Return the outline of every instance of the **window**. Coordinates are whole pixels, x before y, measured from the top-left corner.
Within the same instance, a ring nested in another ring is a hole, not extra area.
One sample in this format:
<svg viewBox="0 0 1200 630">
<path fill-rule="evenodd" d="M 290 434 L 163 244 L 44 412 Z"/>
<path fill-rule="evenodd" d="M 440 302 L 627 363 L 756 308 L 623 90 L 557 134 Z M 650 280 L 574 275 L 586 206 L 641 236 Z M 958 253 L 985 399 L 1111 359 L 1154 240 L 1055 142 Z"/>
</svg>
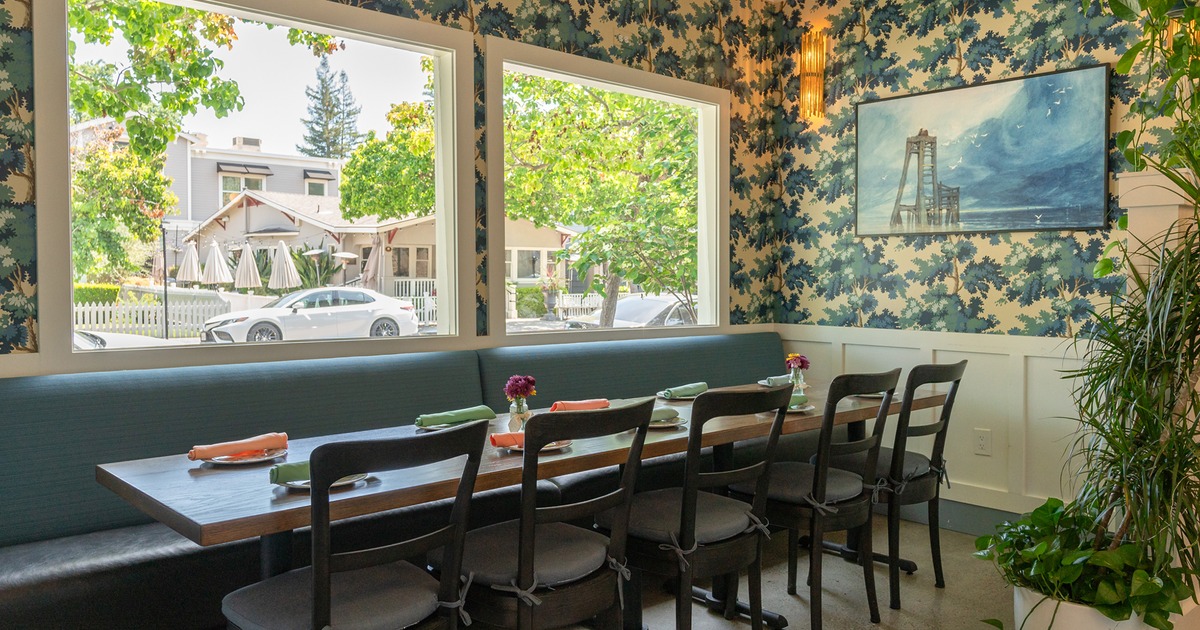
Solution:
<svg viewBox="0 0 1200 630">
<path fill-rule="evenodd" d="M 261 191 L 265 189 L 265 177 L 254 176 L 221 175 L 221 206 L 228 204 L 236 195 L 245 190 Z"/>
<path fill-rule="evenodd" d="M 727 250 L 727 173 L 729 92 L 722 90 L 490 37 L 487 75 L 488 91 L 503 98 L 489 101 L 488 128 L 504 131 L 488 136 L 489 206 L 504 214 L 489 217 L 489 225 L 503 225 L 504 273 L 517 287 L 507 293 L 507 333 L 614 327 L 651 327 L 719 324 L 718 305 L 727 303 Z M 597 316 L 606 300 L 633 318 L 571 325 L 573 319 Z M 538 287 L 546 298 L 542 306 L 530 287 Z M 503 297 L 493 288 L 492 300 Z"/>
<path fill-rule="evenodd" d="M 122 11 L 120 0 L 46 0 L 59 3 L 67 20 L 42 20 L 36 28 L 65 29 L 72 44 L 67 59 L 49 48 L 39 48 L 39 59 L 63 59 L 66 108 L 38 113 L 67 122 L 67 112 L 97 122 L 71 126 L 111 139 L 95 148 L 96 168 L 62 152 L 64 195 L 76 190 L 65 232 L 71 234 L 74 283 L 124 285 L 120 298 L 97 309 L 74 309 L 77 333 L 124 336 L 130 347 L 163 346 L 213 363 L 213 355 L 186 350 L 189 344 L 277 340 L 281 334 L 206 334 L 229 319 L 266 320 L 272 297 L 299 289 L 338 285 L 363 287 L 350 292 L 318 291 L 295 305 L 306 310 L 342 303 L 370 304 L 400 297 L 381 244 L 419 232 L 424 243 L 410 248 L 408 276 L 424 279 L 423 294 L 438 297 L 423 304 L 421 334 L 455 335 L 466 325 L 476 328 L 473 305 L 474 281 L 458 282 L 459 269 L 472 271 L 474 233 L 457 227 L 473 224 L 473 130 L 471 73 L 454 70 L 462 62 L 470 69 L 473 47 L 471 34 L 334 3 L 288 3 L 283 16 L 257 14 L 258 0 L 149 2 L 144 23 Z M 129 115 L 129 128 L 100 118 L 86 101 L 96 95 L 78 81 L 110 86 L 114 76 L 153 70 L 136 65 L 149 58 L 172 64 L 176 59 L 148 56 L 139 47 L 191 36 L 206 45 L 175 48 L 181 58 L 202 57 L 183 71 L 213 72 L 209 80 L 160 85 L 157 72 L 145 96 L 150 102 Z M 354 97 L 358 135 L 336 156 L 332 145 L 296 148 L 321 136 L 305 133 L 312 112 L 282 96 L 321 85 L 321 74 L 346 84 L 333 92 Z M 375 159 L 393 147 L 409 150 L 425 165 L 413 182 L 395 182 Z M 369 193 L 380 184 L 422 187 L 418 214 L 382 206 Z M 328 345 L 286 352 L 288 357 L 355 355 L 353 346 Z M 121 192 L 148 181 L 162 196 L 128 200 L 129 208 L 113 208 Z M 209 86 L 216 91 L 198 96 L 199 112 L 169 110 L 186 99 L 173 91 Z M 312 339 L 355 337 L 335 314 Z M 272 271 L 295 266 L 286 290 L 267 287 Z M 165 153 L 155 145 L 172 123 L 181 127 Z M 167 125 L 133 124 L 139 117 L 155 115 L 165 107 Z M 245 189 L 263 195 L 228 209 L 226 204 Z M 287 87 L 242 79 L 269 74 L 283 79 Z M 399 106 L 414 114 L 402 121 L 388 114 Z M 103 199 L 86 198 L 98 189 L 117 191 Z M 230 350 L 232 360 L 254 359 L 246 352 Z M 283 342 L 305 339 L 282 329 Z M 353 174 L 341 172 L 358 158 L 361 164 Z M 358 262 L 340 252 L 363 252 Z M 245 105 L 226 108 L 226 96 Z M 205 38 L 229 36 L 229 42 L 209 42 Z M 254 253 L 253 260 L 240 254 L 246 246 Z"/>
<path fill-rule="evenodd" d="M 400 278 L 434 278 L 434 262 L 432 254 L 434 248 L 425 246 L 395 246 L 392 252 L 393 275 Z"/>
</svg>

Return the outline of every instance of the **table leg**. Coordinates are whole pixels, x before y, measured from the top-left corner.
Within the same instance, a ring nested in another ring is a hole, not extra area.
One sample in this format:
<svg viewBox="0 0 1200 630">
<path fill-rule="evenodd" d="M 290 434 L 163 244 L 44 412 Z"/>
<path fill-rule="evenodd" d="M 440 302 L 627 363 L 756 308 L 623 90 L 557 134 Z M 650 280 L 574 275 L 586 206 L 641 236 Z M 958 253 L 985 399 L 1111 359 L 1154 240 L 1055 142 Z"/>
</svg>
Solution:
<svg viewBox="0 0 1200 630">
<path fill-rule="evenodd" d="M 293 537 L 291 529 L 286 531 L 263 535 L 260 538 L 260 572 L 262 580 L 284 573 L 292 568 L 292 549 Z"/>
</svg>

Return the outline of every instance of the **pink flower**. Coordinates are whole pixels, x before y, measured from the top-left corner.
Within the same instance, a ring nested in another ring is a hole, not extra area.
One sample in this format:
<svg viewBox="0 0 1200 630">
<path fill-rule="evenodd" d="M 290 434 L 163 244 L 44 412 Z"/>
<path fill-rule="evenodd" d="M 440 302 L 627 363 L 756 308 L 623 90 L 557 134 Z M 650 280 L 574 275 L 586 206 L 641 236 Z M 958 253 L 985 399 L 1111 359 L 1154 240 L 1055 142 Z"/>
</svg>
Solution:
<svg viewBox="0 0 1200 630">
<path fill-rule="evenodd" d="M 795 353 L 791 353 L 787 355 L 785 363 L 788 369 L 792 369 L 799 368 L 803 370 L 809 369 L 810 365 L 809 359 L 803 355 Z"/>
<path fill-rule="evenodd" d="M 508 380 L 504 388 L 504 392 L 508 400 L 512 401 L 518 398 L 526 398 L 537 394 L 535 387 L 536 382 L 534 377 L 526 375 L 513 375 Z"/>
</svg>

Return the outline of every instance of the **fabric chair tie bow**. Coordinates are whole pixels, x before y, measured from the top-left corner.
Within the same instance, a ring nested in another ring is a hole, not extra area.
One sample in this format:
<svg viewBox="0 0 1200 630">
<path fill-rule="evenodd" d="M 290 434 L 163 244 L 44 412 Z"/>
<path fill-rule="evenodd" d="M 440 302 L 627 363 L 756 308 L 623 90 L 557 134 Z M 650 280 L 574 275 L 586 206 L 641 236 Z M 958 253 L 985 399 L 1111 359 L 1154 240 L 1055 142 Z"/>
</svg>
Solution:
<svg viewBox="0 0 1200 630">
<path fill-rule="evenodd" d="M 765 518 L 761 519 L 750 511 L 746 511 L 746 516 L 750 519 L 751 523 L 749 527 L 742 532 L 744 533 L 748 533 L 756 530 L 762 533 L 768 540 L 771 539 L 768 527 L 769 523 Z"/>
<path fill-rule="evenodd" d="M 694 542 L 691 548 L 687 550 L 682 549 L 676 535 L 673 531 L 670 535 L 672 543 L 663 543 L 658 546 L 659 549 L 666 551 L 673 551 L 677 556 L 679 561 L 680 571 L 686 571 L 690 565 L 686 557 L 695 552 L 698 547 L 698 543 Z"/>
<path fill-rule="evenodd" d="M 819 502 L 815 500 L 810 493 L 804 497 L 805 502 L 807 503 L 823 516 L 837 513 L 839 508 L 827 502 Z"/>
<path fill-rule="evenodd" d="M 527 605 L 532 606 L 541 605 L 542 599 L 533 594 L 538 584 L 537 576 L 535 572 L 531 586 L 527 589 L 522 589 L 518 586 L 515 577 L 510 583 L 510 585 L 492 585 L 491 588 L 498 591 L 506 592 L 510 592 L 516 595 L 519 600 Z"/>
<path fill-rule="evenodd" d="M 947 488 L 951 488 L 947 467 L 947 462 L 943 459 L 940 467 L 931 465 L 929 469 L 937 474 L 939 484 L 944 482 Z"/>
<path fill-rule="evenodd" d="M 607 567 L 616 571 L 618 577 L 617 588 L 619 602 L 622 610 L 625 610 L 625 605 L 623 583 L 631 579 L 631 572 L 627 565 L 627 562 L 618 562 L 613 556 L 607 556 Z"/>
<path fill-rule="evenodd" d="M 444 602 L 439 600 L 437 603 L 439 607 L 457 609 L 460 618 L 465 626 L 471 625 L 472 619 L 465 609 L 465 602 L 467 593 L 474 579 L 474 572 L 470 572 L 464 579 L 464 584 L 459 593 L 459 599 L 453 602 Z"/>
</svg>

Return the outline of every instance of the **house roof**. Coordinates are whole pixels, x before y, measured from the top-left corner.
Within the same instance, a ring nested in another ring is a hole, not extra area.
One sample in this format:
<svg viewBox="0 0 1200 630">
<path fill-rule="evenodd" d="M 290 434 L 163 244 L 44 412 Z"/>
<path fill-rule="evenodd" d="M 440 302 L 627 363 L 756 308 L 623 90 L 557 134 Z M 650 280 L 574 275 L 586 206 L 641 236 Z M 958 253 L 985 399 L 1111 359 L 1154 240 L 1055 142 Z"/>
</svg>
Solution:
<svg viewBox="0 0 1200 630">
<path fill-rule="evenodd" d="M 339 196 L 318 196 L 268 191 L 257 191 L 245 190 L 234 197 L 228 203 L 186 235 L 183 240 L 192 240 L 208 226 L 241 206 L 243 201 L 251 205 L 265 205 L 297 220 L 311 224 L 329 232 L 339 234 L 375 234 L 435 220 L 433 215 L 400 219 L 380 219 L 374 215 L 352 219 L 343 216 L 339 207 Z M 252 235 L 263 235 L 264 231 L 260 232 Z"/>
</svg>

